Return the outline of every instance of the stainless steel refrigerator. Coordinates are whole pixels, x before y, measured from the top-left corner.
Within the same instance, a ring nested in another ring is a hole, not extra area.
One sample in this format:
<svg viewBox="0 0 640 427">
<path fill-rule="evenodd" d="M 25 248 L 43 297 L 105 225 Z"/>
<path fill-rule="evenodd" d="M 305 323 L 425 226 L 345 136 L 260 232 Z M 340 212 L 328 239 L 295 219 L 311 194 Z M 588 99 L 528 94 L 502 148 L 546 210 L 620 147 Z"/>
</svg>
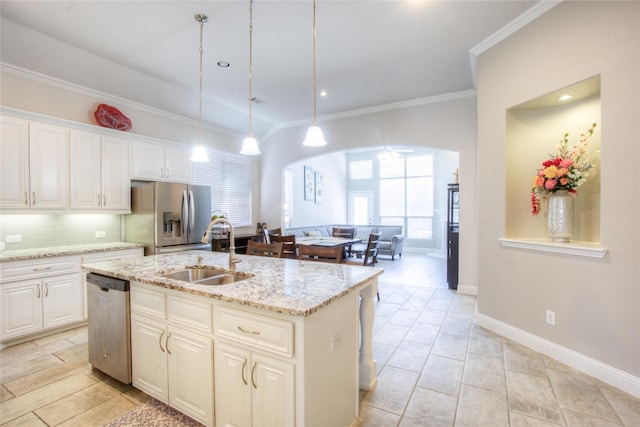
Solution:
<svg viewBox="0 0 640 427">
<path fill-rule="evenodd" d="M 200 242 L 211 220 L 211 187 L 173 183 L 132 181 L 131 202 L 132 214 L 125 216 L 125 241 L 144 244 L 144 255 L 150 255 L 196 249 L 211 250 L 211 246 Z"/>
</svg>

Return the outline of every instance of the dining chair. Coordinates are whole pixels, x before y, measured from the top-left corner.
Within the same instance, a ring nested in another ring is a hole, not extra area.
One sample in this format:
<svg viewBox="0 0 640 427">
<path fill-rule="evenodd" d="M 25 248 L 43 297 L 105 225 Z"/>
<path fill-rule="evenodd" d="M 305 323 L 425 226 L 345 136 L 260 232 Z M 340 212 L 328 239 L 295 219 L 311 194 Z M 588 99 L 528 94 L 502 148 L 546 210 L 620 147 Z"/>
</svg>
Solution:
<svg viewBox="0 0 640 427">
<path fill-rule="evenodd" d="M 341 263 L 343 258 L 343 249 L 342 245 L 336 246 L 322 246 L 304 245 L 300 245 L 298 249 L 298 260 L 316 261 L 334 263 Z"/>
<path fill-rule="evenodd" d="M 346 228 L 332 227 L 332 237 L 335 237 L 349 239 L 353 239 L 355 234 L 355 228 Z M 352 243 L 344 245 L 344 258 L 351 257 L 351 249 Z"/>
<path fill-rule="evenodd" d="M 274 235 L 281 235 L 281 228 L 271 229 L 264 228 L 263 230 L 264 238 L 264 242 L 267 243 L 272 243 L 271 240 L 271 236 Z"/>
<path fill-rule="evenodd" d="M 282 246 L 281 258 L 291 258 L 296 259 L 297 257 L 295 235 L 287 235 L 285 236 L 273 234 L 269 236 L 271 243 L 282 243 L 283 247 Z"/>
<path fill-rule="evenodd" d="M 370 233 L 366 248 L 363 252 L 364 254 L 364 258 L 362 263 L 358 262 L 348 262 L 348 264 L 353 265 L 374 266 L 377 262 L 377 256 L 379 240 L 380 240 L 381 233 Z M 378 290 L 377 295 L 378 302 L 380 300 L 380 296 Z"/>
<path fill-rule="evenodd" d="M 250 239 L 247 243 L 247 255 L 255 255 L 260 256 L 280 258 L 282 253 L 283 245 L 282 243 L 268 243 L 258 242 Z"/>
</svg>

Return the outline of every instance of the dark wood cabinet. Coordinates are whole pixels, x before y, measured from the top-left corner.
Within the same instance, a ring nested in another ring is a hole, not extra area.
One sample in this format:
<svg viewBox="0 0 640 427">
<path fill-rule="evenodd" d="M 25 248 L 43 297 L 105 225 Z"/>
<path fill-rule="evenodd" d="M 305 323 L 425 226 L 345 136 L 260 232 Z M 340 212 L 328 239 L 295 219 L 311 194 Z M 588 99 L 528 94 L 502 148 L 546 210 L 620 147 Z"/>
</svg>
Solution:
<svg viewBox="0 0 640 427">
<path fill-rule="evenodd" d="M 459 243 L 459 184 L 448 184 L 447 233 L 447 281 L 449 289 L 457 289 L 458 283 L 458 265 Z"/>
</svg>

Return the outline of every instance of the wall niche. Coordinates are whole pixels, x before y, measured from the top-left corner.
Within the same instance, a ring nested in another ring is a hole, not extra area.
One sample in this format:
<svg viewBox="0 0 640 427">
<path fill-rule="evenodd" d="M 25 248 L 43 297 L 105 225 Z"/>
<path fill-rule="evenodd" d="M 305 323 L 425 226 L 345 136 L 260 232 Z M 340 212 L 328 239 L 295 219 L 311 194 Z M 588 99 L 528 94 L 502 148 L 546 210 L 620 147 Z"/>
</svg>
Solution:
<svg viewBox="0 0 640 427">
<path fill-rule="evenodd" d="M 505 238 L 510 239 L 541 242 L 552 242 L 547 233 L 548 205 L 547 201 L 542 200 L 540 213 L 534 216 L 531 212 L 530 192 L 536 172 L 543 162 L 558 151 L 557 146 L 568 132 L 569 147 L 580 140 L 580 135 L 589 129 L 594 122 L 598 125 L 588 143 L 588 151 L 596 166 L 585 183 L 577 189 L 577 193 L 574 199 L 574 219 L 572 244 L 598 245 L 600 241 L 600 205 L 601 201 L 600 178 L 601 113 L 600 90 L 600 77 L 596 76 L 513 107 L 506 111 L 506 189 Z M 560 96 L 567 94 L 572 95 L 571 100 L 559 101 Z"/>
</svg>

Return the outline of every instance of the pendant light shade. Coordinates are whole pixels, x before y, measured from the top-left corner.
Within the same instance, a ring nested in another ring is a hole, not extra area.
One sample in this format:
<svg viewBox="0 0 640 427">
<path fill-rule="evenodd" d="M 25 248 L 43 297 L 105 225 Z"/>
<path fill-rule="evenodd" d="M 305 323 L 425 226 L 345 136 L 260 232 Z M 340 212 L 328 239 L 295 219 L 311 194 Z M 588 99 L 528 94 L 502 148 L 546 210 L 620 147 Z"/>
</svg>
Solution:
<svg viewBox="0 0 640 427">
<path fill-rule="evenodd" d="M 252 105 L 253 101 L 252 92 L 252 52 L 253 10 L 253 0 L 250 0 L 249 21 L 249 94 L 249 126 L 248 135 L 243 142 L 242 148 L 239 154 L 248 155 L 257 155 L 261 154 L 257 141 L 252 134 Z"/>
<path fill-rule="evenodd" d="M 191 161 L 196 162 L 209 162 L 207 151 L 205 147 L 201 145 L 202 143 L 202 80 L 203 70 L 202 72 L 203 64 L 203 31 L 204 23 L 208 22 L 208 17 L 203 14 L 196 14 L 194 17 L 200 26 L 200 46 L 199 50 L 200 56 L 199 79 L 199 134 L 198 145 L 195 146 L 192 154 Z"/>
<path fill-rule="evenodd" d="M 322 131 L 317 125 L 316 114 L 316 108 L 317 100 L 316 91 L 317 93 L 316 84 L 316 12 L 316 0 L 314 0 L 313 5 L 313 125 L 308 129 L 305 140 L 301 143 L 305 146 L 314 147 L 318 147 L 326 145 L 327 143 L 324 139 Z"/>
<path fill-rule="evenodd" d="M 259 149 L 257 140 L 253 137 L 252 136 L 248 136 L 248 137 L 244 139 L 242 147 L 240 154 L 247 155 L 257 155 L 261 154 L 260 150 Z"/>
</svg>

